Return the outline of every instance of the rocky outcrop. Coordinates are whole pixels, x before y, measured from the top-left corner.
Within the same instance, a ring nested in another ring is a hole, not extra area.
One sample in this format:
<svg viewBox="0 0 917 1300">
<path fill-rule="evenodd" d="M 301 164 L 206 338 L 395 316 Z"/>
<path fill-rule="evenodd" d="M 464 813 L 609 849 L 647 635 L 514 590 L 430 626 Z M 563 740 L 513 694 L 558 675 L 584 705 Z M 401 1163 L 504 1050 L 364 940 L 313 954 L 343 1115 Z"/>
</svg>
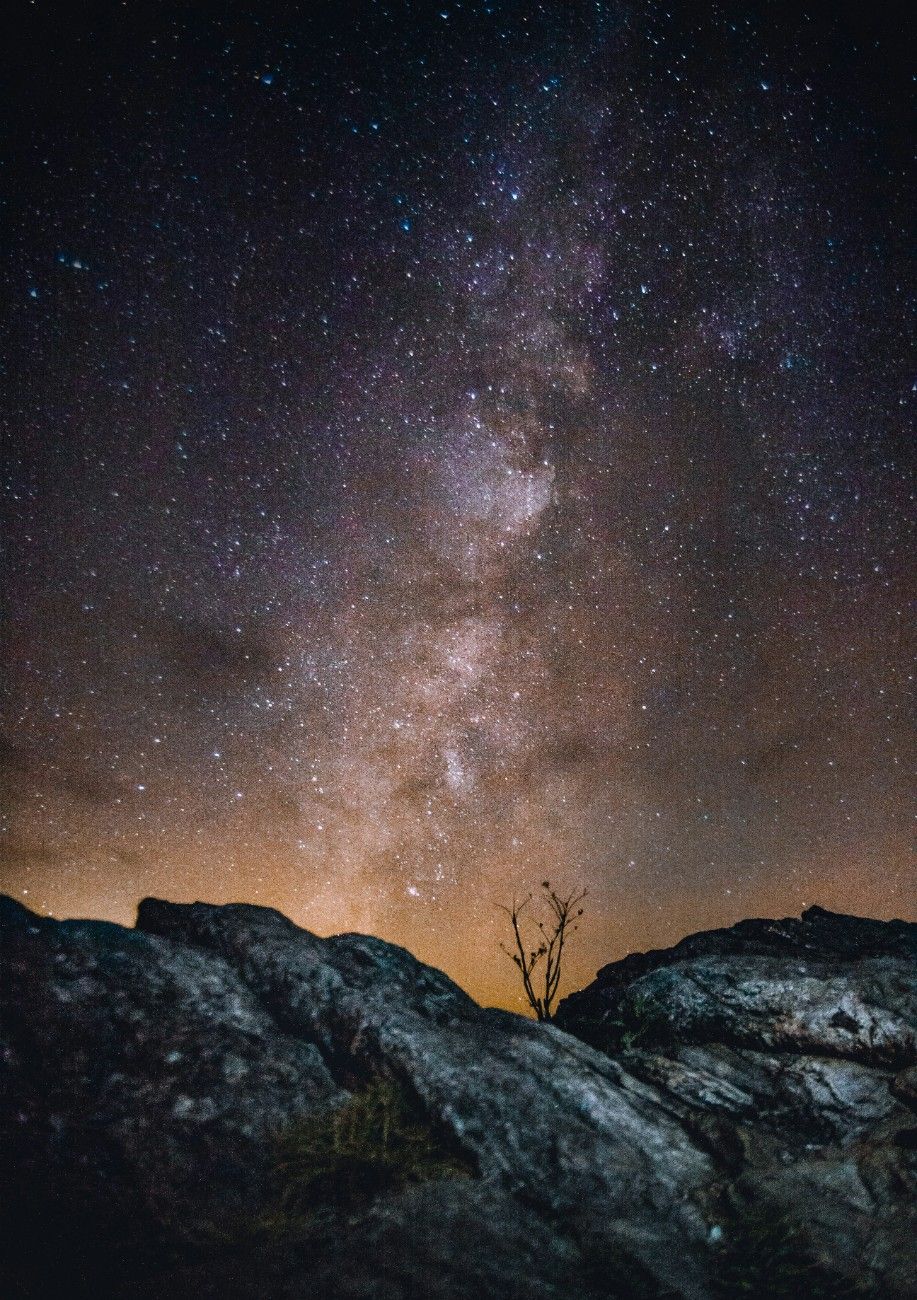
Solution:
<svg viewBox="0 0 917 1300">
<path fill-rule="evenodd" d="M 837 915 L 813 906 L 798 919 L 745 921 L 732 928 L 690 936 L 671 949 L 633 955 L 603 968 L 592 985 L 560 1003 L 556 1024 L 614 1056 L 628 1072 L 652 1085 L 692 1133 L 706 1133 L 720 1165 L 730 1169 L 732 1192 L 748 1212 L 771 1224 L 791 1224 L 806 1253 L 851 1285 L 873 1294 L 911 1294 L 917 1232 L 914 1204 L 917 1128 L 914 1063 L 917 1058 L 917 925 Z"/>
<path fill-rule="evenodd" d="M 917 1039 L 917 995 L 913 975 L 917 954 L 917 925 L 899 921 L 884 922 L 841 915 L 813 906 L 799 918 L 744 921 L 730 928 L 693 934 L 670 949 L 633 954 L 602 969 L 590 987 L 565 999 L 557 1010 L 557 1024 L 604 1049 L 617 1049 L 630 1032 L 645 1031 L 653 1020 L 657 1039 L 667 1025 L 679 1042 L 715 1041 L 779 1049 L 824 1051 L 829 1055 L 889 1063 L 913 1061 Z"/>
<path fill-rule="evenodd" d="M 357 934 L 320 940 L 269 909 L 143 901 L 135 930 L 98 922 L 51 922 L 5 899 L 0 916 L 3 967 L 2 1102 L 9 1277 L 14 1295 L 230 1297 L 534 1297 L 538 1300 L 753 1295 L 757 1267 L 771 1296 L 804 1278 L 807 1294 L 907 1294 L 910 1256 L 905 1207 L 913 1156 L 913 928 L 839 918 L 748 924 L 747 935 L 697 936 L 675 949 L 607 967 L 591 989 L 562 1005 L 564 1030 L 479 1007 L 447 978 L 397 947 Z M 366 1196 L 315 1204 L 298 1217 L 278 1216 L 278 1182 L 291 1175 L 278 1154 L 285 1134 L 307 1133 L 304 1151 L 382 1079 L 407 1100 L 413 1128 L 448 1157 Z M 835 936 L 831 950 L 814 933 L 820 925 Z"/>
</svg>

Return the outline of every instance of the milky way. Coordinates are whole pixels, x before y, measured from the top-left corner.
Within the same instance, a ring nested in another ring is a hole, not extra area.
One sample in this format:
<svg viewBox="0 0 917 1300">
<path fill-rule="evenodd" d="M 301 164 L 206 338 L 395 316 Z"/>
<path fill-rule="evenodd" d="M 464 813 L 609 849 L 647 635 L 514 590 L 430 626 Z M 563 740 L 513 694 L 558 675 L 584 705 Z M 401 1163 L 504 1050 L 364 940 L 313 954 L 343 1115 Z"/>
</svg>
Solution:
<svg viewBox="0 0 917 1300">
<path fill-rule="evenodd" d="M 679 17 L 654 4 L 370 4 L 169 7 L 68 18 L 29 12 L 17 56 L 6 183 L 5 501 L 9 564 L 3 742 L 7 809 L 3 886 L 40 911 L 130 919 L 142 894 L 269 903 L 321 933 L 357 927 L 403 943 L 481 996 L 516 1005 L 511 968 L 499 954 L 500 903 L 545 877 L 590 891 L 569 981 L 582 983 L 604 959 L 754 913 L 788 914 L 811 902 L 884 916 L 914 913 L 908 796 L 909 423 L 906 70 L 891 26 L 770 5 Z"/>
</svg>

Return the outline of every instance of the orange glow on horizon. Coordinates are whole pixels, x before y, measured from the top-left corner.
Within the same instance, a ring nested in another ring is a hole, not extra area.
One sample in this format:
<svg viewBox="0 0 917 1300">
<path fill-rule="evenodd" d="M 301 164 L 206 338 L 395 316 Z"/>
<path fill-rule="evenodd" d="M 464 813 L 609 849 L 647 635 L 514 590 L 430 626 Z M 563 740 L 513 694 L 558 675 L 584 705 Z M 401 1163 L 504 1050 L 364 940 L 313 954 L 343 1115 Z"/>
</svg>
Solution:
<svg viewBox="0 0 917 1300">
<path fill-rule="evenodd" d="M 407 949 L 420 960 L 445 972 L 478 1002 L 528 1014 L 514 968 L 498 946 L 507 936 L 504 918 L 495 905 L 513 893 L 477 900 L 473 909 L 459 896 L 432 916 L 389 907 L 374 914 L 371 897 L 356 898 L 349 903 L 326 892 L 306 901 L 299 890 L 248 888 L 240 873 L 228 877 L 223 888 L 204 887 L 203 868 L 185 864 L 181 872 L 151 871 L 136 894 L 119 891 L 94 892 L 89 878 L 47 883 L 40 892 L 23 883 L 29 875 L 7 866 L 0 881 L 3 889 L 36 912 L 61 918 L 94 918 L 132 927 L 140 897 L 153 895 L 179 902 L 205 901 L 211 903 L 247 902 L 276 908 L 301 927 L 323 937 L 350 932 L 370 933 Z M 602 894 L 588 896 L 581 930 L 570 939 L 560 996 L 588 985 L 599 968 L 632 952 L 671 946 L 687 934 L 730 925 L 749 916 L 794 916 L 814 903 L 832 910 L 889 919 L 917 919 L 917 912 L 907 886 L 911 876 L 907 848 L 902 845 L 897 867 L 884 861 L 884 880 L 897 883 L 884 899 L 878 895 L 870 874 L 859 868 L 813 870 L 807 884 L 789 892 L 782 881 L 716 899 L 687 892 L 664 905 L 649 906 L 646 899 L 621 900 L 614 914 Z"/>
</svg>

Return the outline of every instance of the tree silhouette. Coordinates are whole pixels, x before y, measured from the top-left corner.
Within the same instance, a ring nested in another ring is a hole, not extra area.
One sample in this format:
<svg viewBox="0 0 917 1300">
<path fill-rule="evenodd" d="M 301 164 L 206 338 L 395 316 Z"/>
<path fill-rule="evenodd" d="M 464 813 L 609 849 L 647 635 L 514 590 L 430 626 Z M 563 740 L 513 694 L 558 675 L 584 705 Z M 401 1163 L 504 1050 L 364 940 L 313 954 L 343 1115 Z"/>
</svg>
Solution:
<svg viewBox="0 0 917 1300">
<path fill-rule="evenodd" d="M 501 943 L 500 948 L 513 962 L 519 971 L 528 1003 L 539 1021 L 550 1021 L 560 981 L 563 953 L 568 934 L 576 930 L 584 909 L 579 905 L 588 891 L 575 889 L 566 895 L 558 894 L 546 879 L 541 884 L 540 900 L 544 910 L 543 917 L 535 916 L 531 919 L 538 936 L 531 941 L 523 930 L 523 914 L 533 901 L 532 893 L 518 903 L 515 898 L 510 906 L 499 905 L 510 919 L 514 938 L 514 949 Z M 536 985 L 535 971 L 540 965 L 542 969 Z"/>
</svg>

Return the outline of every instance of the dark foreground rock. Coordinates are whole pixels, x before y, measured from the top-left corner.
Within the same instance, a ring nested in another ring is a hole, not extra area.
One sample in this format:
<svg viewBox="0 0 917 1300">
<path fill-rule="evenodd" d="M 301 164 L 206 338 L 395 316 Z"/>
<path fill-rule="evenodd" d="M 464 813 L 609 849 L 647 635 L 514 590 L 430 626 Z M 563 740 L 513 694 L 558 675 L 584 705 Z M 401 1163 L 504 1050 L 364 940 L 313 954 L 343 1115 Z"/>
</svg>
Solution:
<svg viewBox="0 0 917 1300">
<path fill-rule="evenodd" d="M 744 921 L 731 928 L 692 935 L 671 949 L 632 955 L 601 970 L 593 984 L 561 1002 L 555 1023 L 617 1058 L 626 1070 L 659 1090 L 660 1100 L 693 1134 L 704 1134 L 743 1211 L 747 1229 L 757 1215 L 760 1231 L 778 1232 L 786 1224 L 795 1243 L 836 1279 L 875 1295 L 914 1295 L 917 1272 L 917 1114 L 917 925 L 844 916 L 813 907 L 797 919 Z M 810 1291 L 800 1280 L 799 1295 Z"/>
<path fill-rule="evenodd" d="M 396 947 L 360 935 L 318 939 L 268 909 L 143 902 L 134 931 L 100 922 L 47 921 L 4 899 L 0 919 L 3 967 L 2 1042 L 5 1292 L 15 1296 L 329 1298 L 500 1297 L 548 1300 L 653 1297 L 908 1295 L 913 1268 L 915 927 L 809 913 L 800 922 L 754 922 L 607 968 L 591 988 L 562 1004 L 563 1030 L 479 1007 L 446 978 Z M 291 1195 L 306 1171 L 311 1200 Z"/>
</svg>

